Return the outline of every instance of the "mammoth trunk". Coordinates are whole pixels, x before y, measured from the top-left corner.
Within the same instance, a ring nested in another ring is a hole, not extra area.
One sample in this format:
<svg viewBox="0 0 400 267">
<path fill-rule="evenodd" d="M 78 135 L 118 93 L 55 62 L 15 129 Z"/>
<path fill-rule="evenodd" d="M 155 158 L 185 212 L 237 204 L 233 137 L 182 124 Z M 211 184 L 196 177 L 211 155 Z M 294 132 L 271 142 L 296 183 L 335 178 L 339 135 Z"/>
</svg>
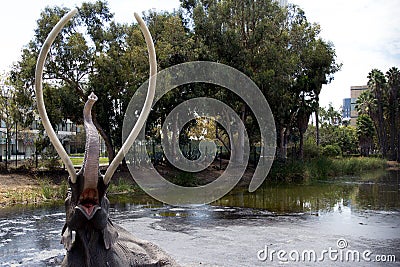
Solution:
<svg viewBox="0 0 400 267">
<path fill-rule="evenodd" d="M 84 124 L 86 135 L 85 155 L 83 165 L 84 189 L 96 189 L 99 175 L 99 137 L 98 132 L 92 120 L 91 110 L 93 105 L 98 98 L 92 93 L 89 97 L 85 105 L 83 113 L 84 119 Z"/>
</svg>

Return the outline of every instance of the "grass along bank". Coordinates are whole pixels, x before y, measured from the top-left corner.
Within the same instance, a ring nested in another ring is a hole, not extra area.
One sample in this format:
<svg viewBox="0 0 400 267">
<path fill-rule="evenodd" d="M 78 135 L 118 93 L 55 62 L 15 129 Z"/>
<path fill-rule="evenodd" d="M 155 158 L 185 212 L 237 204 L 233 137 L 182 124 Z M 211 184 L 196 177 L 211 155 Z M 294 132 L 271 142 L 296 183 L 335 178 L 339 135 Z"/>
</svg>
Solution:
<svg viewBox="0 0 400 267">
<path fill-rule="evenodd" d="M 42 180 L 36 177 L 28 175 L 23 174 L 11 173 L 5 174 L 0 174 L 0 208 L 9 205 L 22 204 L 35 203 L 39 203 L 44 202 L 49 191 L 56 191 L 56 187 L 54 184 L 54 189 L 46 180 Z"/>
<path fill-rule="evenodd" d="M 278 181 L 287 181 L 287 182 L 303 180 L 324 180 L 335 177 L 349 175 L 359 175 L 369 171 L 380 170 L 384 170 L 389 166 L 386 160 L 380 158 L 368 157 L 355 157 L 333 158 L 321 156 L 317 158 L 304 160 L 304 161 L 297 160 L 284 162 L 275 161 L 268 176 L 270 179 Z"/>
<path fill-rule="evenodd" d="M 62 202 L 64 201 L 69 186 L 67 180 L 68 179 L 62 179 L 54 178 L 33 176 L 17 174 L 0 174 L 0 208 L 3 207 L 15 205 L 36 204 Z M 111 182 L 108 191 L 108 195 L 119 194 L 131 194 L 139 190 L 137 186 L 127 180 L 131 178 L 118 178 Z"/>
<path fill-rule="evenodd" d="M 330 179 L 335 177 L 349 175 L 360 175 L 368 171 L 385 170 L 388 166 L 388 161 L 379 158 L 365 157 L 334 158 L 324 157 L 319 157 L 302 161 L 296 160 L 283 162 L 275 161 L 268 176 L 267 181 L 278 181 L 287 182 Z M 18 204 L 35 204 L 49 202 L 64 201 L 68 187 L 66 176 L 67 174 L 63 172 L 60 177 L 50 174 L 46 174 L 47 176 L 41 177 L 17 174 L 0 174 L 0 207 Z M 171 182 L 183 186 L 196 186 L 206 184 L 220 176 L 223 171 L 211 168 L 196 174 L 190 173 L 174 172 L 170 169 L 166 168 L 160 172 L 164 177 L 169 175 Z M 109 195 L 118 196 L 133 194 L 141 190 L 132 180 L 129 173 L 119 172 L 112 180 L 108 190 Z M 251 180 L 254 169 L 247 169 L 240 183 L 247 183 Z"/>
</svg>

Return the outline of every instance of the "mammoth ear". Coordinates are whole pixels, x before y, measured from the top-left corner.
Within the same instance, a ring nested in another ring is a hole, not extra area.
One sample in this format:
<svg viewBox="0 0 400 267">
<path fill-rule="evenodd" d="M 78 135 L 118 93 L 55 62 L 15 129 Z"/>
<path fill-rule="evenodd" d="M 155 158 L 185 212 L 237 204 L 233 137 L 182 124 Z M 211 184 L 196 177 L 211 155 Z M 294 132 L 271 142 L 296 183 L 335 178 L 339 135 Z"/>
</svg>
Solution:
<svg viewBox="0 0 400 267">
<path fill-rule="evenodd" d="M 112 245 L 116 242 L 118 237 L 118 233 L 117 231 L 110 220 L 108 220 L 107 226 L 102 230 L 103 238 L 106 250 L 110 249 Z"/>
<path fill-rule="evenodd" d="M 70 230 L 68 227 L 68 226 L 65 225 L 62 232 L 61 244 L 63 244 L 65 249 L 68 251 L 70 251 L 72 247 L 75 240 L 75 232 Z"/>
</svg>

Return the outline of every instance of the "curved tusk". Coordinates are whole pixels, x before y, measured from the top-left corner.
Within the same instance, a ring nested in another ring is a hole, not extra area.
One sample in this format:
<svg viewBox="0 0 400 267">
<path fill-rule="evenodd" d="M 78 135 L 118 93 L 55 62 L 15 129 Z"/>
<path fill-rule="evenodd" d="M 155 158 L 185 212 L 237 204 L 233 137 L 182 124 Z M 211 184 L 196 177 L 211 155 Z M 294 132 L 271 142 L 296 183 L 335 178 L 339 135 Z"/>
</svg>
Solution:
<svg viewBox="0 0 400 267">
<path fill-rule="evenodd" d="M 50 140 L 66 167 L 70 176 L 71 181 L 75 184 L 77 176 L 73 164 L 61 143 L 58 138 L 49 120 L 44 103 L 43 97 L 42 82 L 43 70 L 45 61 L 48 53 L 53 42 L 61 30 L 65 25 L 78 11 L 77 9 L 73 9 L 64 16 L 55 26 L 49 34 L 44 43 L 42 47 L 37 61 L 35 75 L 35 95 L 36 93 L 38 111 L 42 121 L 44 127 Z"/>
<path fill-rule="evenodd" d="M 134 15 L 140 26 L 142 32 L 145 38 L 149 55 L 150 73 L 149 83 L 148 90 L 144 106 L 138 119 L 136 123 L 128 137 L 115 157 L 108 168 L 104 176 L 104 184 L 108 184 L 118 166 L 121 162 L 125 155 L 125 152 L 127 152 L 140 132 L 150 112 L 155 93 L 157 67 L 155 50 L 152 38 L 150 33 L 142 18 L 135 12 Z"/>
</svg>

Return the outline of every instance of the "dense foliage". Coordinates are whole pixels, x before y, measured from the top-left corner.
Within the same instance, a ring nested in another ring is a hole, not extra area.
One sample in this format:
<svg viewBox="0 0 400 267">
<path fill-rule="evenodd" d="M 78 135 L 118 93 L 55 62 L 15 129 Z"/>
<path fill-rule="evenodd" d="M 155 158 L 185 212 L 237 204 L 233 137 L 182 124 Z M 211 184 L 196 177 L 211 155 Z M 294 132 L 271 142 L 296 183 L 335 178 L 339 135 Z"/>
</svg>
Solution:
<svg viewBox="0 0 400 267">
<path fill-rule="evenodd" d="M 317 127 L 313 125 L 309 126 L 305 135 L 305 153 L 308 158 L 314 158 L 323 155 L 330 157 L 337 156 L 359 154 L 359 142 L 357 132 L 357 128 L 346 124 L 346 122 L 342 120 L 342 116 L 340 111 L 333 108 L 330 104 L 328 108 L 320 108 L 318 113 L 319 119 L 318 118 L 319 126 L 317 133 Z M 319 141 L 317 146 L 317 138 Z"/>
<path fill-rule="evenodd" d="M 400 161 L 400 100 L 400 72 L 398 68 L 392 67 L 385 74 L 377 69 L 373 69 L 368 75 L 368 89 L 361 94 L 357 101 L 357 111 L 361 115 L 356 123 L 359 125 L 358 130 L 360 138 L 360 142 L 371 144 L 375 132 L 378 140 L 378 147 L 384 158 Z"/>
<path fill-rule="evenodd" d="M 245 73 L 257 84 L 268 101 L 275 118 L 278 140 L 278 156 L 285 157 L 290 136 L 297 135 L 299 139 L 299 156 L 303 157 L 304 135 L 308 127 L 310 115 L 319 111 L 319 96 L 323 84 L 329 83 L 341 65 L 337 63 L 333 44 L 319 38 L 320 26 L 308 21 L 303 10 L 293 5 L 283 8 L 271 0 L 257 1 L 226 0 L 222 1 L 194 0 L 181 0 L 181 8 L 175 13 L 149 11 L 144 16 L 154 40 L 160 70 L 179 63 L 195 60 L 206 60 L 224 63 Z M 99 1 L 92 3 L 83 3 L 79 8 L 79 14 L 64 29 L 51 48 L 46 64 L 44 94 L 51 121 L 56 124 L 67 118 L 77 123 L 81 123 L 81 111 L 88 94 L 93 91 L 98 95 L 99 100 L 93 111 L 94 122 L 106 145 L 109 158 L 113 158 L 115 150 L 121 146 L 121 133 L 123 117 L 130 99 L 137 89 L 148 77 L 148 63 L 145 43 L 137 24 L 122 24 L 115 22 L 106 1 Z M 35 109 L 33 81 L 36 58 L 47 35 L 54 25 L 68 10 L 60 7 L 48 7 L 40 14 L 33 38 L 22 51 L 22 58 L 14 67 L 10 76 L 16 95 L 15 100 L 27 110 Z M 184 100 L 197 96 L 212 96 L 229 104 L 239 115 L 245 123 L 253 145 L 259 141 L 259 129 L 249 107 L 238 97 L 221 88 L 199 84 L 194 84 L 171 91 L 156 106 L 150 116 L 148 133 L 157 137 L 157 128 L 172 108 Z M 220 128 L 216 137 L 224 143 L 223 132 Z"/>
</svg>

